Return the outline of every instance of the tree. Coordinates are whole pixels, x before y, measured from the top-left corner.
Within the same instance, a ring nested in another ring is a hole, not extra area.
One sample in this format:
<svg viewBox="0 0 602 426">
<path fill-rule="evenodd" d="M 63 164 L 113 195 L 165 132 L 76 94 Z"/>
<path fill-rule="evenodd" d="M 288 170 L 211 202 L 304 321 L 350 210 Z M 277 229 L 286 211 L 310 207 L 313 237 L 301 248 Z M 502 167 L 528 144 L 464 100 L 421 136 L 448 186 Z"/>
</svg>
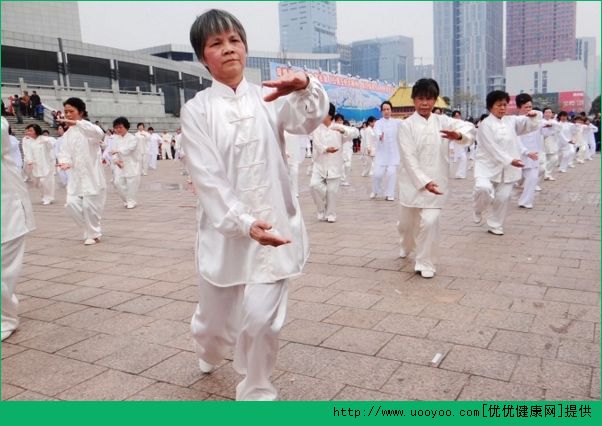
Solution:
<svg viewBox="0 0 602 426">
<path fill-rule="evenodd" d="M 590 107 L 589 114 L 591 115 L 595 115 L 599 113 L 600 113 L 600 95 L 598 95 L 592 102 L 591 109 Z"/>
</svg>

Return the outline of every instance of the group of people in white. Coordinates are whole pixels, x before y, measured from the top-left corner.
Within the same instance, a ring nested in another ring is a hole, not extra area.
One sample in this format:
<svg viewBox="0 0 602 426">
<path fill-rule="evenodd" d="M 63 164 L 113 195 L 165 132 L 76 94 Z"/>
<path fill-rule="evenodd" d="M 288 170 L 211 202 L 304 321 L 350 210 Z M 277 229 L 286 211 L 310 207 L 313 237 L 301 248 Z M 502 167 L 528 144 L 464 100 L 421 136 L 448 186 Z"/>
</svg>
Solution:
<svg viewBox="0 0 602 426">
<path fill-rule="evenodd" d="M 387 101 L 381 104 L 382 119 L 369 118 L 361 133 L 338 116 L 321 83 L 309 74 L 287 70 L 281 77 L 263 83 L 263 88 L 247 82 L 244 73 L 248 48 L 245 30 L 239 21 L 227 11 L 212 9 L 199 16 L 191 27 L 190 39 L 198 59 L 211 73 L 214 83 L 185 104 L 181 112 L 181 142 L 177 142 L 180 157 L 186 152 L 186 167 L 198 198 L 196 256 L 200 299 L 190 323 L 199 369 L 209 375 L 234 345 L 233 368 L 246 377 L 235 387 L 237 400 L 274 400 L 278 393 L 269 379 L 275 367 L 279 333 L 285 320 L 289 279 L 301 273 L 309 255 L 309 242 L 298 200 L 298 169 L 309 137 L 313 143 L 313 168 L 309 185 L 319 221 L 336 222 L 336 197 L 340 185 L 350 184 L 351 139 L 363 137 L 363 176 L 373 176 L 370 199 L 399 200 L 400 257 L 415 253 L 415 270 L 426 278 L 434 277 L 440 236 L 439 221 L 449 192 L 450 142 L 461 148 L 478 144 L 475 160 L 474 221 L 480 223 L 491 206 L 487 221 L 491 234 L 502 235 L 512 186 L 523 178 L 525 191 L 531 191 L 540 159 L 546 157 L 547 180 L 551 180 L 559 152 L 561 173 L 570 167 L 575 147 L 579 149 L 577 163 L 591 157 L 585 124 L 565 124 L 561 112 L 557 123 L 548 110 L 545 119 L 521 101 L 521 115 L 506 115 L 509 95 L 501 90 L 489 93 L 486 100 L 489 115 L 475 127 L 472 123 L 432 112 L 440 90 L 434 79 L 420 79 L 411 90 L 415 112 L 405 120 L 392 119 L 392 105 Z M 67 173 L 67 208 L 83 231 L 85 244 L 95 244 L 102 236 L 100 221 L 107 193 L 101 159 L 102 129 L 85 120 L 86 106 L 82 100 L 73 97 L 64 102 L 66 130 L 56 156 L 59 168 Z M 14 291 L 24 253 L 24 235 L 34 227 L 27 187 L 8 153 L 7 122 L 2 119 L 2 340 L 12 333 L 18 324 Z M 160 144 L 164 158 L 170 158 L 169 137 L 149 133 L 139 124 L 137 134 L 129 134 L 129 121 L 120 116 L 113 124 L 114 134 L 106 144 L 105 159 L 113 165 L 113 181 L 126 208 L 134 208 L 140 178 L 152 165 Z M 52 145 L 33 128 L 28 156 L 43 193 L 44 203 L 52 202 L 51 186 L 45 179 L 54 172 L 54 163 L 37 167 L 37 161 L 50 161 Z M 524 208 L 533 207 L 530 193 L 521 198 Z"/>
</svg>

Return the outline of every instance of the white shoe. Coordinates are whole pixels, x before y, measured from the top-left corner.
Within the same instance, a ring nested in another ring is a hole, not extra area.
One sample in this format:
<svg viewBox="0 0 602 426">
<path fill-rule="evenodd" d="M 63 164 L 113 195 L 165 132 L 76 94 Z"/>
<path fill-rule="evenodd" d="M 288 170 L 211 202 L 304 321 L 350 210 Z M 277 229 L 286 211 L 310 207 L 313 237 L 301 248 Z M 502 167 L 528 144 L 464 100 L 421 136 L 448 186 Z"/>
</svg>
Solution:
<svg viewBox="0 0 602 426">
<path fill-rule="evenodd" d="M 571 168 L 575 168 L 575 165 L 572 164 L 567 167 Z"/>
<path fill-rule="evenodd" d="M 423 270 L 424 271 L 420 271 L 422 278 L 426 278 L 428 279 L 433 278 L 435 274 L 433 271 Z"/>
<path fill-rule="evenodd" d="M 325 221 L 326 219 L 325 215 L 321 213 L 318 213 L 317 216 L 317 220 L 321 221 Z"/>
<path fill-rule="evenodd" d="M 198 360 L 199 369 L 200 369 L 202 373 L 207 374 L 208 374 L 215 370 L 216 366 L 208 363 L 203 360 L 200 357 Z"/>
<path fill-rule="evenodd" d="M 542 189 L 538 184 L 535 188 L 535 191 L 542 191 Z"/>
<path fill-rule="evenodd" d="M 52 204 L 52 201 L 44 200 L 42 201 L 42 205 L 48 205 Z"/>
<path fill-rule="evenodd" d="M 135 202 L 130 202 L 126 203 L 126 205 L 127 210 L 128 209 L 132 209 L 136 207 L 137 205 L 137 203 Z"/>
<path fill-rule="evenodd" d="M 519 208 L 532 209 L 533 209 L 533 205 L 529 204 L 525 204 L 527 205 L 519 205 Z"/>
<path fill-rule="evenodd" d="M 403 259 L 407 258 L 408 254 L 403 248 L 400 248 L 399 255 L 399 257 Z"/>
<path fill-rule="evenodd" d="M 473 222 L 476 224 L 480 224 L 482 221 L 482 213 L 479 213 L 473 212 Z"/>
<path fill-rule="evenodd" d="M 3 341 L 11 335 L 14 331 L 15 330 L 11 330 L 7 331 L 2 331 L 1 334 L 1 340 Z"/>
<path fill-rule="evenodd" d="M 336 218 L 332 216 L 330 216 L 326 218 L 327 222 L 330 223 L 334 223 L 336 222 Z"/>
<path fill-rule="evenodd" d="M 369 198 L 371 199 L 375 199 L 377 195 L 376 193 L 372 192 L 371 193 Z"/>
<path fill-rule="evenodd" d="M 349 186 L 352 184 L 348 183 L 350 182 L 344 181 L 339 184 L 342 186 Z"/>
<path fill-rule="evenodd" d="M 84 241 L 84 245 L 93 245 L 97 243 L 96 239 L 89 238 Z"/>
<path fill-rule="evenodd" d="M 386 200 L 389 201 L 393 201 L 395 200 L 394 197 L 391 197 L 390 196 L 386 197 Z"/>
<path fill-rule="evenodd" d="M 487 231 L 490 233 L 497 236 L 501 236 L 504 235 L 503 229 L 501 228 L 491 228 Z"/>
<path fill-rule="evenodd" d="M 555 181 L 557 180 L 553 177 L 551 176 L 546 178 L 543 180 L 550 181 Z"/>
</svg>

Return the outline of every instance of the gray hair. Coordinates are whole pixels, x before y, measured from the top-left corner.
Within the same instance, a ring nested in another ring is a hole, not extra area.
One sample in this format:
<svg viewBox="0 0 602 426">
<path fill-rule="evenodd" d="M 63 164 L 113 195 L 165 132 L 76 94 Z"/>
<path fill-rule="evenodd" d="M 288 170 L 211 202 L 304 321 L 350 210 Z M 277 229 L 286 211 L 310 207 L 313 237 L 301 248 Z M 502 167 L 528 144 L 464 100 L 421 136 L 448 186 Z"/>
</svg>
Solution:
<svg viewBox="0 0 602 426">
<path fill-rule="evenodd" d="M 210 36 L 222 33 L 226 31 L 233 30 L 238 33 L 245 47 L 245 49 L 248 53 L 248 48 L 246 34 L 244 28 L 238 19 L 228 12 L 220 9 L 211 9 L 198 16 L 194 23 L 192 24 L 190 32 L 190 41 L 193 48 L 198 59 L 202 61 L 205 44 Z"/>
</svg>

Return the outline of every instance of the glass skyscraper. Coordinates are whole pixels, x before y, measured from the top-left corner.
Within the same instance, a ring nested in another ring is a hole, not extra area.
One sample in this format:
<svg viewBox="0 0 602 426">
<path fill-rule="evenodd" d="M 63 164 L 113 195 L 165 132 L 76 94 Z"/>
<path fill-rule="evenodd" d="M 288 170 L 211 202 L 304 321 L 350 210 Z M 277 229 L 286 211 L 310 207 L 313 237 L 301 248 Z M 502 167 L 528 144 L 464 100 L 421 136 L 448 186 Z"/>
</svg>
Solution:
<svg viewBox="0 0 602 426">
<path fill-rule="evenodd" d="M 280 47 L 283 52 L 326 53 L 337 53 L 337 39 L 336 35 L 337 25 L 336 6 L 335 2 L 323 1 L 280 1 L 279 8 Z"/>
</svg>

